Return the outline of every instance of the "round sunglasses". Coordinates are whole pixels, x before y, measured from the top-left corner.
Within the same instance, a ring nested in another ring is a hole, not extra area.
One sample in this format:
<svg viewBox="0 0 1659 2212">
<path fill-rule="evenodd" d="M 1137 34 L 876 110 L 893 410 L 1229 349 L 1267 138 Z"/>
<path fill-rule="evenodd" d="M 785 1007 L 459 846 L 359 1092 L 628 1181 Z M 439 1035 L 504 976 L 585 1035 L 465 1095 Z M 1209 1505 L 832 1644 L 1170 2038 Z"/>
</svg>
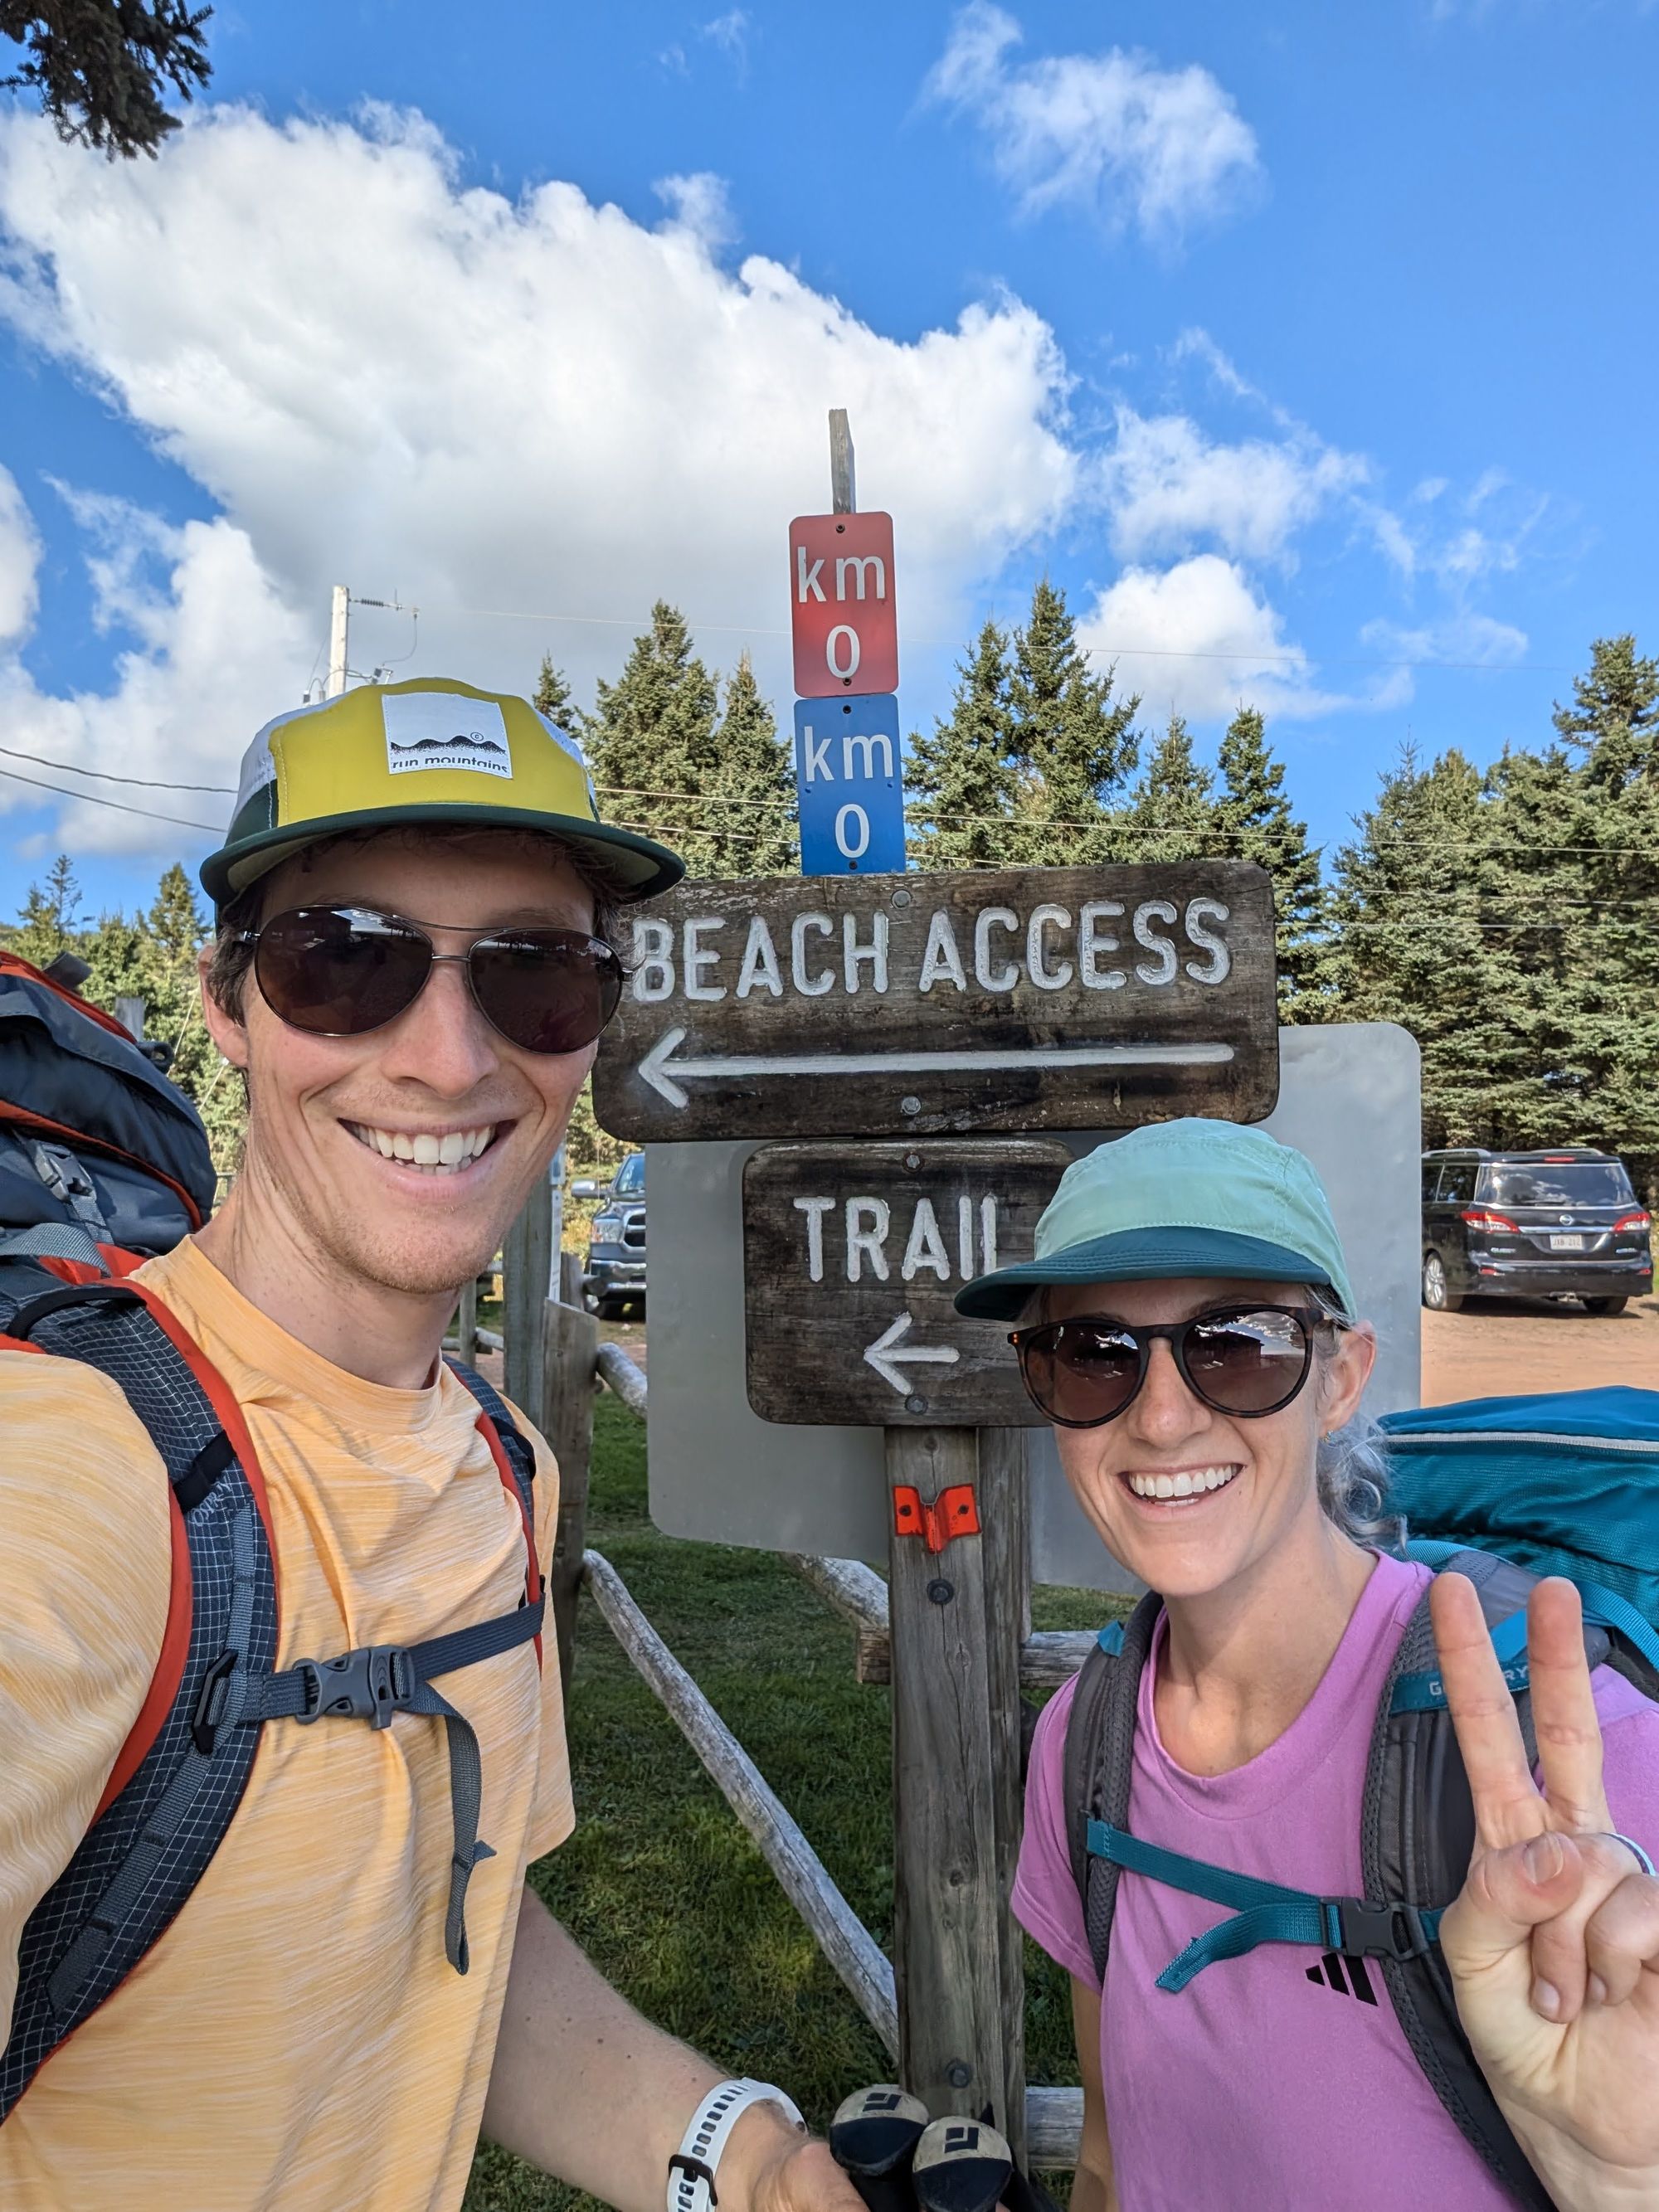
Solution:
<svg viewBox="0 0 1659 2212">
<path fill-rule="evenodd" d="M 1018 1352 L 1025 1390 L 1045 1418 L 1061 1426 L 1084 1428 L 1101 1425 L 1123 1414 L 1144 1386 L 1155 1341 L 1168 1341 L 1178 1372 L 1189 1391 L 1206 1407 L 1227 1415 L 1257 1419 L 1289 1405 L 1303 1389 L 1311 1367 L 1316 1330 L 1344 1325 L 1336 1316 L 1310 1308 L 1249 1305 L 1212 1310 L 1176 1323 L 1142 1326 L 1089 1315 L 1014 1330 L 1008 1339 Z"/>
<path fill-rule="evenodd" d="M 460 953 L 438 952 L 426 927 L 404 917 L 367 908 L 324 905 L 300 908 L 275 915 L 240 939 L 253 945 L 253 971 L 264 999 L 282 1021 L 307 1034 L 329 1036 L 365 1036 L 392 1023 L 414 1003 L 438 964 L 462 966 L 471 998 L 484 1018 L 507 1042 L 531 1053 L 556 1054 L 576 1051 L 595 1041 L 616 1011 L 624 979 L 619 957 L 610 945 L 585 933 L 553 928 L 513 928 L 480 934 Z"/>
</svg>

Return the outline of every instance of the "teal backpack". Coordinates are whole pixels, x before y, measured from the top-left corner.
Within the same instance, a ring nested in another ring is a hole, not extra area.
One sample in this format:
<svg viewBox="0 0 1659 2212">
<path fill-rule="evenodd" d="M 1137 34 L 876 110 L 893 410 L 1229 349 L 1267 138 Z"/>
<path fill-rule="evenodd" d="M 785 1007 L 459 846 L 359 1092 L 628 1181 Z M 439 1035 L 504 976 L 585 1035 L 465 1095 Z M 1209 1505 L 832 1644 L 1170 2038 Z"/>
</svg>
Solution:
<svg viewBox="0 0 1659 2212">
<path fill-rule="evenodd" d="M 1475 1839 L 1473 1805 L 1439 1676 L 1425 1593 L 1403 1636 L 1374 1721 L 1361 1813 L 1364 1897 L 1323 1898 L 1190 1859 L 1133 1836 L 1127 1828 L 1139 1686 L 1162 1601 L 1151 1593 L 1127 1621 L 1104 1630 L 1079 1675 L 1065 1745 L 1064 1783 L 1072 1861 L 1095 1968 L 1104 1978 L 1118 1875 L 1126 1869 L 1231 1908 L 1231 1917 L 1194 1941 L 1158 1978 L 1159 1989 L 1177 1993 L 1201 1970 L 1270 1942 L 1311 1947 L 1324 1955 L 1309 1976 L 1376 2003 L 1365 1960 L 1374 1961 L 1418 2063 L 1450 2117 L 1495 2176 L 1528 2212 L 1551 2212 L 1552 2202 L 1507 2126 L 1463 2036 L 1437 1936 L 1443 1912 L 1462 1888 Z M 1532 1584 L 1544 1575 L 1567 1575 L 1582 1592 L 1589 1661 L 1614 1668 L 1659 1703 L 1659 1392 L 1621 1388 L 1462 1403 L 1389 1415 L 1382 1423 L 1392 1464 L 1388 1509 L 1406 1517 L 1407 1556 L 1467 1574 L 1476 1584 L 1531 1758 L 1537 1756 L 1527 1674 L 1525 1606 Z"/>
</svg>

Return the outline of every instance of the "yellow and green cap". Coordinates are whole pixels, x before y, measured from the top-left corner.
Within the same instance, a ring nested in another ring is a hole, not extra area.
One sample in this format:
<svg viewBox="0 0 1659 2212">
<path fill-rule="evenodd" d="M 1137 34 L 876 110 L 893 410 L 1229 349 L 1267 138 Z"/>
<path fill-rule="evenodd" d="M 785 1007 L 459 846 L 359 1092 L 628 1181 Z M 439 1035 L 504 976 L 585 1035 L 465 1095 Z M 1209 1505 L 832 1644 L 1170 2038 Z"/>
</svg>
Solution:
<svg viewBox="0 0 1659 2212">
<path fill-rule="evenodd" d="M 406 824 L 453 823 L 526 830 L 552 835 L 580 852 L 616 898 L 629 903 L 672 887 L 685 872 L 678 856 L 646 836 L 600 822 L 592 781 L 579 743 L 521 697 L 488 691 L 454 679 L 421 677 L 387 685 L 367 684 L 276 717 L 260 730 L 244 756 L 233 817 L 223 845 L 203 863 L 200 878 L 209 896 L 221 906 L 292 853 L 338 833 Z"/>
<path fill-rule="evenodd" d="M 1190 1117 L 1145 1127 L 1099 1146 L 1068 1167 L 1036 1227 L 1034 1258 L 978 1278 L 957 1293 L 957 1310 L 976 1317 L 1018 1322 L 1034 1290 L 1051 1285 L 1212 1277 L 1300 1284 L 1322 1289 L 1351 1319 L 1357 1310 L 1342 1247 L 1323 1186 L 1307 1156 L 1258 1128 L 1215 1119 Z"/>
</svg>

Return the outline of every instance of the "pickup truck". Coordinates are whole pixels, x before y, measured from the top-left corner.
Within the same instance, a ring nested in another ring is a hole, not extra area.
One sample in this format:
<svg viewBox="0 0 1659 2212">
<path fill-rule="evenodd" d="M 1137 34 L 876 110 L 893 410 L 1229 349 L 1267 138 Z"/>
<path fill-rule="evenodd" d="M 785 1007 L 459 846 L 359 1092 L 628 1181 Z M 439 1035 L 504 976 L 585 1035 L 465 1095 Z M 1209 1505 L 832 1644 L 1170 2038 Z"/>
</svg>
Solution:
<svg viewBox="0 0 1659 2212">
<path fill-rule="evenodd" d="M 645 1174 L 645 1154 L 637 1152 L 625 1158 L 607 1186 L 586 1178 L 573 1184 L 573 1196 L 601 1199 L 600 1211 L 592 1222 L 582 1284 L 587 1307 L 603 1318 L 617 1318 L 630 1303 L 644 1311 L 647 1285 Z"/>
</svg>

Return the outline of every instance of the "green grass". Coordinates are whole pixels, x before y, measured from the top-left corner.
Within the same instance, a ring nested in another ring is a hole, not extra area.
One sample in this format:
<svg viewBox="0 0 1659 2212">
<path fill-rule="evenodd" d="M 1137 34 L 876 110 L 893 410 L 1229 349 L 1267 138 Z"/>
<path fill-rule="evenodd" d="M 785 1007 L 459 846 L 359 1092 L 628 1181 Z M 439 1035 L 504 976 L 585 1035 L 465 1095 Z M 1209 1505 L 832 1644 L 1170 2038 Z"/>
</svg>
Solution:
<svg viewBox="0 0 1659 2212">
<path fill-rule="evenodd" d="M 533 1885 L 599 1967 L 650 2018 L 696 2045 L 720 2067 L 783 2083 L 820 2129 L 850 2089 L 890 2075 L 890 2061 L 829 1968 L 753 1844 L 585 1596 L 579 1619 L 568 1721 L 579 1826 L 565 1846 L 531 1870 Z M 854 1911 L 885 1948 L 892 1936 L 889 1693 L 854 1681 L 852 1629 L 770 1554 L 662 1538 L 647 1519 L 644 1427 L 605 1393 L 598 1400 L 588 1533 L 796 1818 Z M 1028 2072 L 1034 2081 L 1076 2081 L 1066 1977 L 1028 1944 Z M 485 2144 L 474 2166 L 464 2212 L 571 2212 L 592 2202 Z M 1042 1627 L 1097 1626 L 1112 1605 L 1095 1595 L 1042 1590 L 1034 1607 Z"/>
</svg>

